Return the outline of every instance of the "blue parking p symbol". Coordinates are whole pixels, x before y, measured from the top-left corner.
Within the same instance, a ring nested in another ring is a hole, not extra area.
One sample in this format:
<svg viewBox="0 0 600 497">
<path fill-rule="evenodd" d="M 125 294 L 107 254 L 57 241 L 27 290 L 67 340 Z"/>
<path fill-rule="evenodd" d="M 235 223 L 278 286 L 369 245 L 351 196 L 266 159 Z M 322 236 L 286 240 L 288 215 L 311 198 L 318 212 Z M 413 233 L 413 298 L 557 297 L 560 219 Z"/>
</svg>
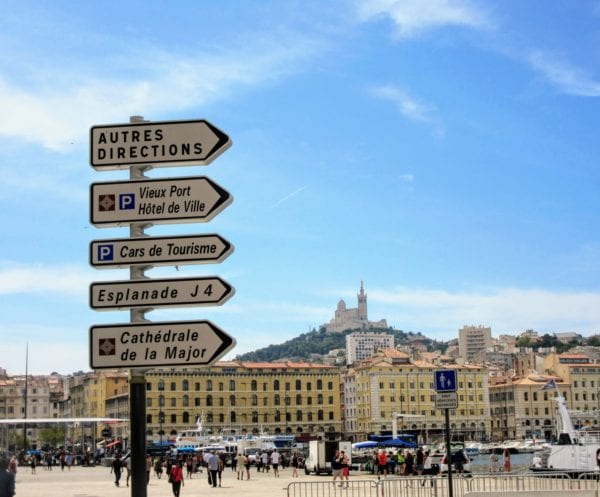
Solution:
<svg viewBox="0 0 600 497">
<path fill-rule="evenodd" d="M 127 193 L 129 194 L 120 194 L 119 197 L 119 209 L 122 210 L 130 210 L 135 208 L 135 194 L 131 193 Z"/>
<path fill-rule="evenodd" d="M 97 257 L 99 261 L 114 261 L 114 246 L 111 244 L 100 244 L 97 248 Z"/>
</svg>

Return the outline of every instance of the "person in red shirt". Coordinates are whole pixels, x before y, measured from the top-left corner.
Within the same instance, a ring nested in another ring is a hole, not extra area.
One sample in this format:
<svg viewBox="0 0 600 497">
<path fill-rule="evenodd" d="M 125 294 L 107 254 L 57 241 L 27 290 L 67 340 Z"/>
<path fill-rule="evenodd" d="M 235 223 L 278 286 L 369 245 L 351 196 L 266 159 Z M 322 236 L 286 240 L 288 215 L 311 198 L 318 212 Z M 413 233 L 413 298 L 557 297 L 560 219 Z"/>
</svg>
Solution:
<svg viewBox="0 0 600 497">
<path fill-rule="evenodd" d="M 176 464 L 172 467 L 169 476 L 169 480 L 172 485 L 172 489 L 174 497 L 179 497 L 180 493 L 181 487 L 184 483 L 183 469 L 183 464 L 181 460 L 178 460 Z"/>
</svg>

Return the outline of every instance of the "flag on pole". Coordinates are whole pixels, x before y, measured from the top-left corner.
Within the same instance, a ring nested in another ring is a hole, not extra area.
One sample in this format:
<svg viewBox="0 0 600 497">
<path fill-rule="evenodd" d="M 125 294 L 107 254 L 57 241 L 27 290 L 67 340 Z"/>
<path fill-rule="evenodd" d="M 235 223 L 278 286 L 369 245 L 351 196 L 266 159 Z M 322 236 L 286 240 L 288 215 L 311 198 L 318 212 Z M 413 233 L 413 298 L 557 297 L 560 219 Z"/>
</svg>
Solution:
<svg viewBox="0 0 600 497">
<path fill-rule="evenodd" d="M 543 391 L 555 389 L 556 390 L 558 389 L 556 383 L 554 379 L 550 379 L 541 389 Z"/>
</svg>

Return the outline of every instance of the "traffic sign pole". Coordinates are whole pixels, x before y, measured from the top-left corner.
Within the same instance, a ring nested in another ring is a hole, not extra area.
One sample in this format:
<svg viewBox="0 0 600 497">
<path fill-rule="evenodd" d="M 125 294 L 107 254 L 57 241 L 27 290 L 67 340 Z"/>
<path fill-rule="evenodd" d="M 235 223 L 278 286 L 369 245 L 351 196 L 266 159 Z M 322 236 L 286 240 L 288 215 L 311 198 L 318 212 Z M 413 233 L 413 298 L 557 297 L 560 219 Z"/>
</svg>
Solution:
<svg viewBox="0 0 600 497">
<path fill-rule="evenodd" d="M 129 380 L 130 385 L 129 394 L 130 407 L 131 463 L 132 497 L 147 497 L 146 466 L 145 456 L 146 444 L 146 390 L 145 369 L 130 369 Z M 130 323 L 145 322 L 145 313 L 151 309 L 130 309 Z M 144 172 L 148 170 L 149 166 L 130 167 L 130 180 L 137 180 L 145 177 Z M 146 237 L 144 231 L 147 224 L 130 224 L 130 237 Z M 130 277 L 131 281 L 145 279 L 145 267 L 130 267 Z M 132 116 L 130 119 L 131 123 L 140 123 L 145 122 L 142 116 Z"/>
</svg>

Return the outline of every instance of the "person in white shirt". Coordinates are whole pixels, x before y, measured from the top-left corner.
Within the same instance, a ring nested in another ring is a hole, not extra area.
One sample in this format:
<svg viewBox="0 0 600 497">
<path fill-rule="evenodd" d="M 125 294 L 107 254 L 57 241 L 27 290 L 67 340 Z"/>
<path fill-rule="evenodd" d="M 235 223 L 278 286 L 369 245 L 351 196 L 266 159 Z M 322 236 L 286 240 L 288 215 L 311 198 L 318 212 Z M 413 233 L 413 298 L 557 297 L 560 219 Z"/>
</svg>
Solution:
<svg viewBox="0 0 600 497">
<path fill-rule="evenodd" d="M 274 449 L 273 453 L 272 453 L 270 458 L 274 473 L 274 477 L 279 477 L 279 473 L 278 469 L 281 455 L 277 452 L 277 449 Z"/>
</svg>

